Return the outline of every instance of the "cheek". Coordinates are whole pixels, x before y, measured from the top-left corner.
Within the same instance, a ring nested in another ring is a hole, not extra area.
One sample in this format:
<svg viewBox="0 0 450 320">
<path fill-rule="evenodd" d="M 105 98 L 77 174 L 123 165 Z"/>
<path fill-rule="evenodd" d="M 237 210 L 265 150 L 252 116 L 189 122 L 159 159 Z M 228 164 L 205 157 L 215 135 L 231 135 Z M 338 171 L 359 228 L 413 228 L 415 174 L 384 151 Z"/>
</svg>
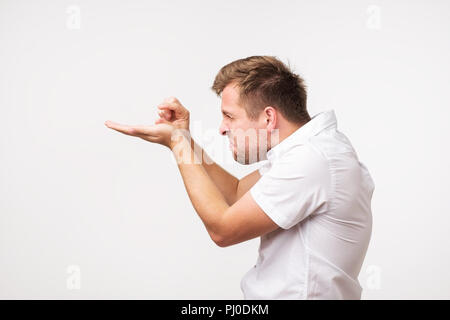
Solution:
<svg viewBox="0 0 450 320">
<path fill-rule="evenodd" d="M 233 142 L 237 150 L 246 151 L 250 151 L 258 149 L 259 145 L 259 139 L 257 135 L 253 135 L 253 134 L 248 135 L 236 133 L 237 135 L 233 136 Z"/>
</svg>

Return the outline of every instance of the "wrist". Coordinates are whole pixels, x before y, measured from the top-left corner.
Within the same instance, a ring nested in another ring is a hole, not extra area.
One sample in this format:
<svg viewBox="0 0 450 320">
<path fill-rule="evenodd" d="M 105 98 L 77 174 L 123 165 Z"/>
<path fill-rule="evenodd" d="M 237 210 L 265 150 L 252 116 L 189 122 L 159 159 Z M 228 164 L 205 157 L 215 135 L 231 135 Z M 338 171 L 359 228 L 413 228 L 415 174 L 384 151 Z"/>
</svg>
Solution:
<svg viewBox="0 0 450 320">
<path fill-rule="evenodd" d="M 172 151 L 181 143 L 187 142 L 191 143 L 191 135 L 189 130 L 185 129 L 176 129 L 172 132 L 168 147 Z"/>
</svg>

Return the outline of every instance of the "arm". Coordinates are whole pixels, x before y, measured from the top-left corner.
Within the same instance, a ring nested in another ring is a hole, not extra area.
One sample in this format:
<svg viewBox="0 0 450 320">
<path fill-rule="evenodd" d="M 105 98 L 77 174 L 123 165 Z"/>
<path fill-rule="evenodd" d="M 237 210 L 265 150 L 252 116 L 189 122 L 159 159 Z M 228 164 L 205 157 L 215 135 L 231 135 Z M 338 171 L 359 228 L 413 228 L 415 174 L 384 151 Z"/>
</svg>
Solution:
<svg viewBox="0 0 450 320">
<path fill-rule="evenodd" d="M 181 140 L 174 140 L 174 129 L 180 129 L 190 138 L 189 129 L 189 114 L 175 98 L 169 98 L 170 105 L 165 104 L 157 107 L 161 109 L 170 109 L 175 114 L 155 120 L 155 125 L 149 126 L 135 126 L 125 125 L 109 121 L 104 122 L 106 126 L 124 134 L 141 138 L 147 141 L 163 145 L 171 149 L 174 154 L 188 194 L 194 208 L 204 224 L 212 240 L 221 247 L 227 246 L 251 239 L 277 229 L 278 225 L 257 205 L 248 191 L 259 178 L 259 172 L 255 171 L 239 181 L 217 165 L 210 164 L 205 167 L 201 157 L 206 153 L 202 152 L 200 156 L 193 151 L 192 142 L 183 135 Z M 227 181 L 232 181 L 230 189 L 220 189 L 217 185 Z M 215 179 L 215 184 L 211 176 Z M 226 191 L 224 195 L 222 190 Z"/>
<path fill-rule="evenodd" d="M 216 186 L 220 191 L 226 200 L 227 204 L 231 205 L 236 202 L 237 198 L 237 192 L 239 184 L 239 180 L 213 161 L 208 155 L 205 150 L 200 147 L 194 140 L 191 136 L 191 148 L 195 151 L 197 159 L 201 159 L 201 163 L 209 176 L 213 181 Z"/>
<path fill-rule="evenodd" d="M 191 136 L 191 147 L 196 154 L 197 158 L 202 160 L 201 162 L 204 168 L 213 181 L 225 198 L 227 203 L 231 205 L 241 198 L 261 177 L 258 170 L 256 170 L 239 180 L 213 161 L 204 150 L 196 143 Z"/>
<path fill-rule="evenodd" d="M 244 193 L 241 198 L 231 206 L 227 204 L 225 198 L 209 176 L 206 170 L 200 162 L 197 154 L 193 152 L 190 137 L 182 136 L 182 139 L 174 143 L 170 147 L 175 156 L 180 173 L 181 173 L 186 190 L 194 208 L 204 224 L 212 240 L 219 246 L 224 247 L 251 239 L 274 230 L 279 227 L 263 212 L 252 198 L 248 190 L 258 179 L 260 174 L 256 171 L 243 179 L 243 183 L 238 185 L 239 194 Z"/>
<path fill-rule="evenodd" d="M 259 172 L 259 170 L 256 170 L 241 179 L 238 184 L 236 196 L 236 200 L 239 200 L 245 193 L 251 189 L 255 183 L 259 180 L 261 176 Z"/>
<path fill-rule="evenodd" d="M 240 180 L 229 173 L 219 165 L 213 161 L 203 149 L 190 136 L 191 146 L 200 162 L 207 173 L 224 197 L 228 205 L 234 204 L 248 190 L 256 183 L 260 176 L 257 171 L 247 176 Z M 164 123 L 171 124 L 180 129 L 189 131 L 189 111 L 174 97 L 169 97 L 166 101 L 158 106 L 160 118 L 156 120 L 155 124 Z"/>
</svg>

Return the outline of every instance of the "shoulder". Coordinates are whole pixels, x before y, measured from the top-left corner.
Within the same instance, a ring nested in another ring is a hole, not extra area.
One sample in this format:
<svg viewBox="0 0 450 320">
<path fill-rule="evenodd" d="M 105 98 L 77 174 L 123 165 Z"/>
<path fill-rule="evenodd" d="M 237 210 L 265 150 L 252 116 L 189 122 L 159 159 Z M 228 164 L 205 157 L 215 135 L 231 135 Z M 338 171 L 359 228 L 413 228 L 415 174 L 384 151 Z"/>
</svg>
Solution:
<svg viewBox="0 0 450 320">
<path fill-rule="evenodd" d="M 273 177 L 276 177 L 282 179 L 290 179 L 307 180 L 311 182 L 315 181 L 321 183 L 325 183 L 329 182 L 330 176 L 330 170 L 328 160 L 322 153 L 309 142 L 304 142 L 304 143 L 293 146 L 283 154 L 274 160 L 269 170 L 265 173 Z"/>
</svg>

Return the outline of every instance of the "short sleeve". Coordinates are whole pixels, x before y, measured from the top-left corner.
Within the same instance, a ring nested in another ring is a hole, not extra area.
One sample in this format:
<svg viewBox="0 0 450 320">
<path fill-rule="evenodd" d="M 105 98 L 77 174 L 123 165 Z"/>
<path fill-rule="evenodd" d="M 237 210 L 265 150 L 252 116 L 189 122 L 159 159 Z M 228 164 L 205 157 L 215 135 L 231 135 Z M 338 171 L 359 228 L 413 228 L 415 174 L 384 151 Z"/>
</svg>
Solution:
<svg viewBox="0 0 450 320">
<path fill-rule="evenodd" d="M 265 162 L 258 170 L 261 176 L 263 176 L 270 168 L 270 163 L 269 161 L 265 161 Z"/>
<path fill-rule="evenodd" d="M 327 160 L 315 150 L 305 145 L 301 145 L 294 147 L 273 161 L 271 166 L 250 190 L 250 193 L 255 201 L 264 212 L 279 226 L 284 229 L 288 229 L 295 225 L 310 215 L 319 212 L 326 207 L 330 190 L 331 179 Z"/>
</svg>

